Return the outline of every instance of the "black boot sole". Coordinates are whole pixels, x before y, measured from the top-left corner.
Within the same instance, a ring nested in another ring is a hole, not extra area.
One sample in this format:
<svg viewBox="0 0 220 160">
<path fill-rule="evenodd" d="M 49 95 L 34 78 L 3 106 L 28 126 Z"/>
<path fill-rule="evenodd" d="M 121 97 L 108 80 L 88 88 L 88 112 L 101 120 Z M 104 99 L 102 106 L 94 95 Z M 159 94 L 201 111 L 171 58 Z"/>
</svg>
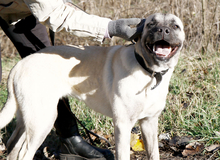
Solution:
<svg viewBox="0 0 220 160">
<path fill-rule="evenodd" d="M 92 159 L 88 158 L 82 157 L 78 155 L 70 154 L 62 154 L 61 152 L 60 156 L 60 160 L 106 160 L 106 158 L 105 157 L 97 158 L 90 158 Z"/>
</svg>

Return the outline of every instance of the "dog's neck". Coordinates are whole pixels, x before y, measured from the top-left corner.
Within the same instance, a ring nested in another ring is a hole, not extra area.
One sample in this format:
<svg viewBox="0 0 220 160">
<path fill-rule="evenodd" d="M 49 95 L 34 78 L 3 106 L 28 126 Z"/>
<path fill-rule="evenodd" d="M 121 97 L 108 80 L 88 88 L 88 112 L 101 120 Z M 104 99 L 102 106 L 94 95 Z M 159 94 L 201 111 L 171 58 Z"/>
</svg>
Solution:
<svg viewBox="0 0 220 160">
<path fill-rule="evenodd" d="M 144 59 L 134 50 L 134 53 L 136 58 L 138 62 L 145 70 L 146 71 L 151 74 L 151 77 L 155 77 L 156 79 L 156 85 L 152 88 L 151 88 L 152 90 L 156 88 L 161 82 L 162 80 L 162 76 L 167 73 L 167 72 L 169 69 L 161 71 L 162 72 L 156 72 L 151 69 L 148 67 L 147 66 L 145 63 Z"/>
</svg>

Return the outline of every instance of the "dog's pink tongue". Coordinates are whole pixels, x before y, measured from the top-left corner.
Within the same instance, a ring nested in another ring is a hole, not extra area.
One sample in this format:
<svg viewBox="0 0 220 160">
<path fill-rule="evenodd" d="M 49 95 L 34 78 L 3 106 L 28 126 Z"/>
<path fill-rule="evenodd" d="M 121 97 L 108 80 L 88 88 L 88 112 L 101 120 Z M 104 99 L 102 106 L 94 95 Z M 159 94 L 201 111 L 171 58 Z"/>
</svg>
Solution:
<svg viewBox="0 0 220 160">
<path fill-rule="evenodd" d="M 171 47 L 168 45 L 155 45 L 155 53 L 160 56 L 168 56 L 169 55 L 171 51 Z"/>
</svg>

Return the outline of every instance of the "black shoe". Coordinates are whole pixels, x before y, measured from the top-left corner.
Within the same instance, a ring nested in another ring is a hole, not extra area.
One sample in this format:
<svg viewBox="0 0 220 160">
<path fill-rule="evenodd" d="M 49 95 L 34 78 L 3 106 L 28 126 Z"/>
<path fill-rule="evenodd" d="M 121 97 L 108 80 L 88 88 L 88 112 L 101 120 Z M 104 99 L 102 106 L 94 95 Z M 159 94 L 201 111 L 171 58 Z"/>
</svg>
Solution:
<svg viewBox="0 0 220 160">
<path fill-rule="evenodd" d="M 114 160 L 114 156 L 110 150 L 98 148 L 93 146 L 89 144 L 80 136 L 73 136 L 69 138 L 60 138 L 61 140 L 61 147 L 60 160 Z"/>
</svg>

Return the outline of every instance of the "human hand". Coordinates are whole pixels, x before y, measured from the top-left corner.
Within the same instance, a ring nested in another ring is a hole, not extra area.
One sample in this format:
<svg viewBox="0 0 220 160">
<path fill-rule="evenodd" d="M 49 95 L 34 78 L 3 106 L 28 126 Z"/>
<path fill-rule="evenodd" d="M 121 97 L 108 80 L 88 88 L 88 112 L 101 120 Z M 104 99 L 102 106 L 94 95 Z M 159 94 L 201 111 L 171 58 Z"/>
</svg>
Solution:
<svg viewBox="0 0 220 160">
<path fill-rule="evenodd" d="M 110 37 L 115 36 L 120 37 L 126 40 L 132 40 L 136 38 L 137 38 L 137 36 L 141 34 L 143 30 L 145 19 L 135 18 L 131 18 L 127 19 L 122 19 L 110 21 L 108 25 L 108 32 L 110 36 Z M 134 25 L 137 27 L 132 28 L 131 29 L 130 25 Z"/>
</svg>

